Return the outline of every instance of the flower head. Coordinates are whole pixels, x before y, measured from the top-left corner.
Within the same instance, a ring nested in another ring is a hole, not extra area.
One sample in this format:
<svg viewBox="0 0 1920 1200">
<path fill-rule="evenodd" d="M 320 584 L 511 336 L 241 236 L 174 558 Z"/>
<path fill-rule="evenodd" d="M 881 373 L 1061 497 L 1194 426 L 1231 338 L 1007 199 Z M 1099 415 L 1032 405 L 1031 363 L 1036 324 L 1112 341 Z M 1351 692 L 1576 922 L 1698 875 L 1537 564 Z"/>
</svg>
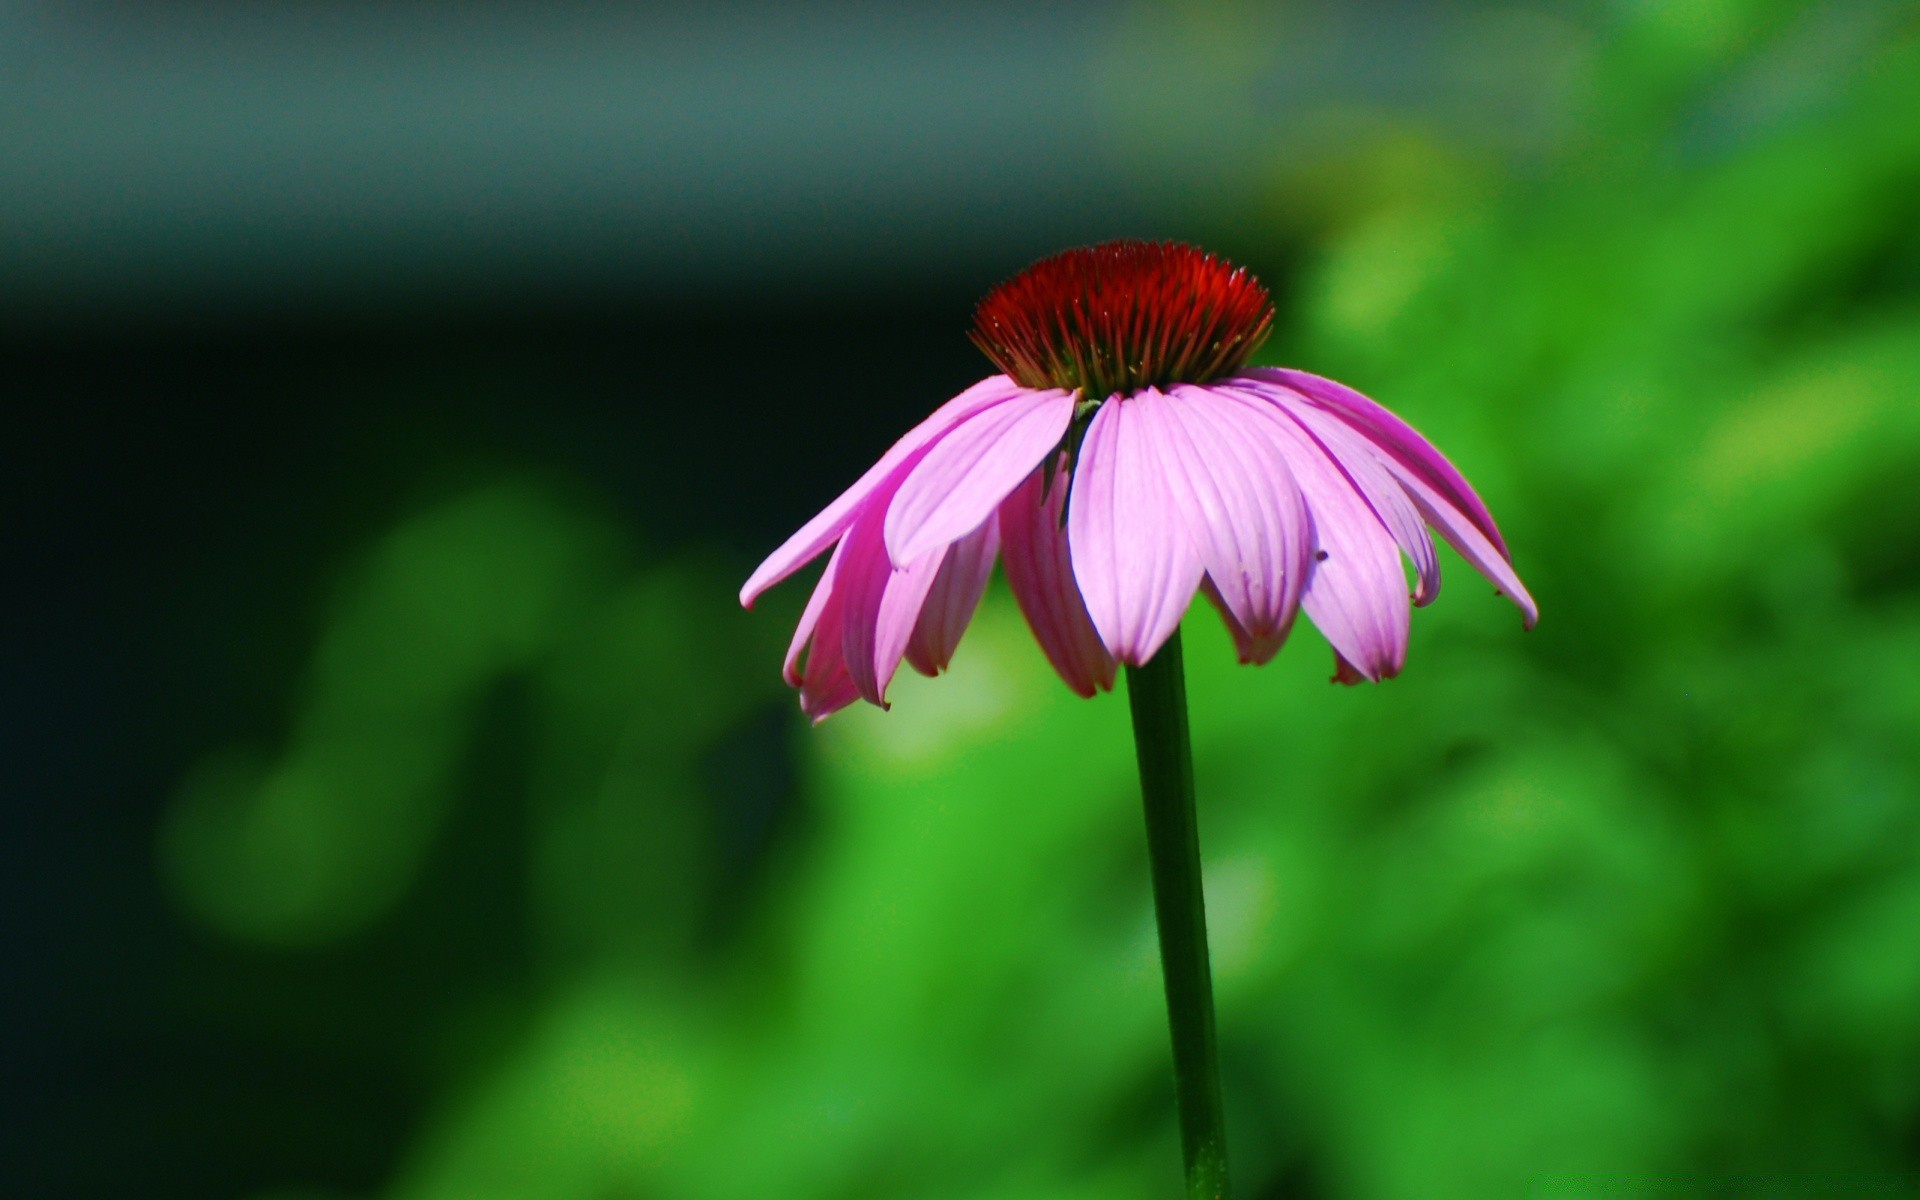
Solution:
<svg viewBox="0 0 1920 1200">
<path fill-rule="evenodd" d="M 885 707 L 886 688 L 902 659 L 929 676 L 945 669 L 1000 557 L 1013 594 L 1050 663 L 1080 695 L 1112 688 L 1117 663 L 1144 664 L 1175 630 L 1197 590 L 1219 610 L 1245 663 L 1263 663 L 1275 656 L 1302 607 L 1334 648 L 1340 683 L 1395 676 L 1404 664 L 1411 608 L 1435 597 L 1440 579 L 1429 526 L 1520 607 L 1529 628 L 1538 615 L 1488 511 L 1458 471 L 1417 432 L 1379 404 L 1340 384 L 1300 371 L 1242 365 L 1268 333 L 1272 312 L 1265 290 L 1245 271 L 1183 244 L 1121 241 L 1045 258 L 990 293 L 977 308 L 974 340 L 1002 370 L 954 398 L 905 435 L 870 470 L 769 557 L 743 586 L 742 604 L 832 549 L 788 651 L 784 674 L 816 721 L 861 698 Z M 1410 596 L 1402 555 L 1415 572 Z"/>
<path fill-rule="evenodd" d="M 995 288 L 977 307 L 972 341 L 1007 375 L 1025 387 L 1077 389 L 1092 399 L 1180 382 L 1205 383 L 1239 368 L 1271 330 L 1272 307 L 1266 289 L 1250 274 L 1196 248 L 1169 242 L 1116 241 L 1050 256 Z"/>
</svg>

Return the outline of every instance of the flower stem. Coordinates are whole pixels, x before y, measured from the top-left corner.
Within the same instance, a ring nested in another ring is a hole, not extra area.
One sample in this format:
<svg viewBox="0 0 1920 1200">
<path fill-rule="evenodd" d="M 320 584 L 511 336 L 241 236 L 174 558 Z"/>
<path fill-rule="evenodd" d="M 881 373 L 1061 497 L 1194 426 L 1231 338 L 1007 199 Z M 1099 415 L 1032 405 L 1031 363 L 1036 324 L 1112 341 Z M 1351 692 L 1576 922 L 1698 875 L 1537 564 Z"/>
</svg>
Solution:
<svg viewBox="0 0 1920 1200">
<path fill-rule="evenodd" d="M 1177 630 L 1146 665 L 1127 668 L 1128 691 L 1143 795 L 1160 950 L 1173 1051 L 1176 1095 L 1189 1200 L 1225 1200 L 1228 1194 L 1224 1115 L 1218 1064 L 1181 646 Z"/>
</svg>

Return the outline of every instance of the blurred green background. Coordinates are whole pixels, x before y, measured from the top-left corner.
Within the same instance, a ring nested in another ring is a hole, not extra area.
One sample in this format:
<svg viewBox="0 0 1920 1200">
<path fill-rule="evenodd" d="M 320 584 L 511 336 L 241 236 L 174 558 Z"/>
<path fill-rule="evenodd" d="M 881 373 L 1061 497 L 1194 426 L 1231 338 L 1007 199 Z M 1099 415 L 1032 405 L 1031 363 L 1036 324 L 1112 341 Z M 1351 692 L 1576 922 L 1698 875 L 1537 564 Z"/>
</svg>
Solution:
<svg viewBox="0 0 1920 1200">
<path fill-rule="evenodd" d="M 1178 1153 L 1125 702 L 1076 700 L 1054 679 L 997 581 L 948 675 L 807 729 L 777 674 L 802 582 L 741 613 L 733 596 L 746 571 L 914 421 L 986 370 L 963 339 L 973 298 L 1034 256 L 1110 235 L 1185 236 L 1251 265 L 1273 286 L 1282 316 L 1263 357 L 1347 380 L 1421 426 L 1481 487 L 1544 611 L 1533 634 L 1455 557 L 1398 681 L 1345 690 L 1306 623 L 1270 668 L 1243 669 L 1204 605 L 1187 630 L 1201 813 L 1237 1195 L 1252 1198 L 1920 1195 L 1920 10 L 1911 3 L 1596 2 L 1570 5 L 1137 3 L 1047 18 L 1009 6 L 654 9 L 12 5 L 0 10 L 7 446 L 9 804 L 1 857 L 6 1195 L 422 1200 L 1176 1196 Z"/>
</svg>

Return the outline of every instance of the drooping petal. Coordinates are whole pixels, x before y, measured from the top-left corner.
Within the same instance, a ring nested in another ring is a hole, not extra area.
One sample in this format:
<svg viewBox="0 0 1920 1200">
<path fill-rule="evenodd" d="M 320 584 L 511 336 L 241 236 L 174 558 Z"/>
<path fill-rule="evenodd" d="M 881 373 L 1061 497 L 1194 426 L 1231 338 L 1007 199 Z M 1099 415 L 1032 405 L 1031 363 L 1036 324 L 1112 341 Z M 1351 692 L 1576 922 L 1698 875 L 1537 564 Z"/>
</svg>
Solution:
<svg viewBox="0 0 1920 1200">
<path fill-rule="evenodd" d="M 847 531 L 865 503 L 903 467 L 956 426 L 975 415 L 1028 391 L 1003 375 L 995 375 L 974 385 L 942 406 L 893 445 L 874 466 L 763 561 L 746 582 L 740 593 L 741 604 L 749 608 L 759 595 L 819 555 Z"/>
<path fill-rule="evenodd" d="M 1062 521 L 1062 508 L 1070 481 L 1063 466 L 1054 472 L 1049 488 L 1044 471 L 1036 470 L 1002 503 L 998 515 L 1006 574 L 1014 597 L 1050 664 L 1073 691 L 1086 698 L 1114 686 L 1117 666 L 1093 626 L 1073 575 L 1068 540 Z"/>
<path fill-rule="evenodd" d="M 1264 379 L 1269 387 L 1260 391 L 1293 413 L 1302 406 L 1269 389 L 1277 382 L 1345 420 L 1362 438 L 1369 453 L 1390 472 L 1422 516 L 1462 557 L 1520 608 L 1526 628 L 1531 629 L 1538 620 L 1538 607 L 1513 569 L 1509 553 L 1483 502 L 1456 469 L 1421 435 L 1388 410 L 1345 386 L 1302 372 L 1260 368 L 1244 371 L 1232 381 L 1239 388 L 1250 378 Z"/>
<path fill-rule="evenodd" d="M 798 665 L 802 650 L 814 633 L 824 613 L 834 588 L 845 541 L 836 545 L 799 621 L 783 665 L 783 677 L 790 686 L 800 687 L 803 677 Z"/>
<path fill-rule="evenodd" d="M 1334 653 L 1335 671 L 1328 681 L 1346 686 L 1353 686 L 1366 681 L 1366 677 L 1336 650 Z"/>
<path fill-rule="evenodd" d="M 1081 446 L 1068 500 L 1068 533 L 1073 571 L 1093 624 L 1116 659 L 1132 665 L 1143 665 L 1177 628 L 1204 573 L 1201 561 L 1170 501 L 1154 445 L 1155 422 L 1137 415 L 1140 402 L 1160 394 L 1152 388 L 1126 399 L 1109 399 L 1096 413 Z"/>
<path fill-rule="evenodd" d="M 1234 643 L 1241 663 L 1249 665 L 1263 665 L 1275 656 L 1284 643 L 1287 631 L 1257 639 L 1238 621 L 1210 577 L 1202 579 L 1201 592 L 1218 612 Z"/>
<path fill-rule="evenodd" d="M 846 666 L 842 643 L 844 596 L 830 585 L 808 639 L 804 664 L 797 670 L 800 704 L 803 712 L 816 724 L 857 700 L 859 693 Z"/>
<path fill-rule="evenodd" d="M 888 509 L 885 528 L 887 549 L 894 563 L 906 563 L 950 544 L 981 526 L 997 506 L 1061 441 L 1072 418 L 1077 394 L 1058 389 L 1022 392 L 957 424 L 912 468 Z"/>
<path fill-rule="evenodd" d="M 817 644 L 808 654 L 820 656 L 822 665 L 818 669 L 810 671 L 801 689 L 800 701 L 803 712 L 815 725 L 861 698 L 839 653 L 837 633 L 830 644 Z"/>
<path fill-rule="evenodd" d="M 1281 408 L 1253 397 L 1239 397 L 1249 411 L 1263 414 L 1280 434 L 1280 442 L 1310 511 L 1316 546 L 1314 569 L 1302 596 L 1302 607 L 1335 650 L 1368 680 L 1395 676 L 1404 664 L 1410 621 L 1410 602 L 1397 545 L 1377 515 L 1322 447 Z"/>
<path fill-rule="evenodd" d="M 892 496 L 884 489 L 863 510 L 847 534 L 835 595 L 843 598 L 841 640 L 846 666 L 860 697 L 885 709 L 885 692 L 899 664 L 944 552 L 938 549 L 898 569 L 892 566 L 884 545 L 883 529 L 885 506 Z"/>
<path fill-rule="evenodd" d="M 1163 397 L 1145 393 L 1129 402 L 1151 435 L 1170 497 L 1205 568 L 1214 593 L 1266 661 L 1283 641 L 1297 612 L 1300 595 L 1311 566 L 1311 534 L 1306 507 L 1269 422 L 1248 411 L 1245 405 L 1197 386 L 1180 385 Z"/>
<path fill-rule="evenodd" d="M 1314 405 L 1273 398 L 1299 422 L 1339 466 L 1373 510 L 1415 567 L 1417 582 L 1412 602 L 1420 607 L 1432 602 L 1439 592 L 1440 580 L 1437 558 L 1427 524 L 1399 481 L 1381 460 L 1372 443 L 1351 426 Z"/>
<path fill-rule="evenodd" d="M 1474 525 L 1504 557 L 1509 552 L 1488 510 L 1461 473 L 1425 437 L 1393 412 L 1350 387 L 1303 371 L 1280 368 L 1249 368 L 1240 373 L 1241 378 L 1250 378 L 1289 389 L 1330 409 L 1359 429 L 1396 465 L 1419 478 Z"/>
<path fill-rule="evenodd" d="M 930 677 L 938 674 L 947 667 L 988 583 L 1000 544 L 998 515 L 990 515 L 978 529 L 955 542 L 946 550 L 923 604 L 906 649 L 907 660 L 917 670 Z"/>
<path fill-rule="evenodd" d="M 1525 629 L 1532 629 L 1538 620 L 1538 607 L 1503 551 L 1488 540 L 1476 524 L 1424 481 L 1410 475 L 1398 475 L 1399 480 L 1422 515 L 1463 558 L 1515 604 L 1521 611 Z"/>
<path fill-rule="evenodd" d="M 896 569 L 891 573 L 874 626 L 872 660 L 874 672 L 871 692 L 863 691 L 862 695 L 883 708 L 890 707 L 884 696 L 903 658 L 946 553 L 937 548 L 905 567 Z M 865 685 L 862 675 L 855 673 L 855 683 Z"/>
</svg>

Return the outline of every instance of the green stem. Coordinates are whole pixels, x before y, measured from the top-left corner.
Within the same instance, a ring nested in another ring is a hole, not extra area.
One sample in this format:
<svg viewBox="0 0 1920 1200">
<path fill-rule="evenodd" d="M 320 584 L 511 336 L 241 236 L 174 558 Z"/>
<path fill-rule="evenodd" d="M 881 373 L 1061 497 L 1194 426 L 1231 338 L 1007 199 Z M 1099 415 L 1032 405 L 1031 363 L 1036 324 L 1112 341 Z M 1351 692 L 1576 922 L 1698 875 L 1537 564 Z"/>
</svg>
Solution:
<svg viewBox="0 0 1920 1200">
<path fill-rule="evenodd" d="M 1154 898 L 1173 1053 L 1177 1102 L 1188 1195 L 1193 1200 L 1226 1200 L 1228 1190 L 1224 1113 L 1218 1065 L 1181 647 L 1177 631 L 1145 666 L 1127 668 L 1128 690 L 1145 811 Z"/>
</svg>

